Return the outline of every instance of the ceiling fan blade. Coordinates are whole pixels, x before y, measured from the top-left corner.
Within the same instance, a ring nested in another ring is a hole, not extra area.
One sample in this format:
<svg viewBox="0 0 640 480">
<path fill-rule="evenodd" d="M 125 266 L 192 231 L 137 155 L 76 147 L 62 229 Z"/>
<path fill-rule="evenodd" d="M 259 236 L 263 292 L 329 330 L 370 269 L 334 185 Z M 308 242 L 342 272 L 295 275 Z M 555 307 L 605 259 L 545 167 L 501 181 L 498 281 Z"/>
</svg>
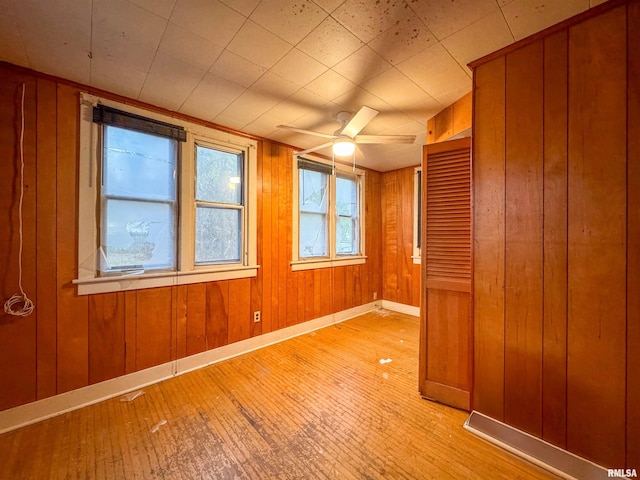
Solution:
<svg viewBox="0 0 640 480">
<path fill-rule="evenodd" d="M 416 136 L 414 135 L 357 135 L 354 139 L 356 143 L 361 144 L 410 144 L 414 143 Z"/>
<path fill-rule="evenodd" d="M 352 138 L 356 136 L 374 117 L 378 115 L 378 111 L 366 106 L 362 106 L 361 108 L 346 125 L 341 132 L 342 135 L 346 135 Z"/>
<path fill-rule="evenodd" d="M 298 155 L 302 155 L 320 150 L 324 148 L 329 147 L 333 144 L 333 142 L 329 142 L 324 144 L 314 147 L 298 152 L 294 152 Z"/>
<path fill-rule="evenodd" d="M 300 133 L 312 135 L 324 138 L 329 138 L 333 139 L 337 137 L 336 136 L 313 131 L 285 125 L 278 125 L 277 128 L 280 128 L 294 131 Z"/>
</svg>

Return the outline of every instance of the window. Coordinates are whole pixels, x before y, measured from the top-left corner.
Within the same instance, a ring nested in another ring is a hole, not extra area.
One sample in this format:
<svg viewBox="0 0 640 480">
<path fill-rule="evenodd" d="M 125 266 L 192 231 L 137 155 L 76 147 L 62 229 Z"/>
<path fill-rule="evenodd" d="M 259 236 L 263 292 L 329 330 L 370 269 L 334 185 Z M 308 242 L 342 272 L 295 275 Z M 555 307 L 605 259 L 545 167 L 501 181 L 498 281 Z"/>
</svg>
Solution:
<svg viewBox="0 0 640 480">
<path fill-rule="evenodd" d="M 364 253 L 362 204 L 364 171 L 359 170 L 353 172 L 350 168 L 338 165 L 334 168 L 330 165 L 319 161 L 294 157 L 294 167 L 297 171 L 297 182 L 294 182 L 294 197 L 298 208 L 294 210 L 294 247 L 292 269 L 299 270 L 349 264 L 365 263 Z"/>
<path fill-rule="evenodd" d="M 255 276 L 257 271 L 256 258 L 255 188 L 251 188 L 256 178 L 256 142 L 241 137 L 83 94 L 81 100 L 78 265 L 78 294 L 85 294 Z"/>
<path fill-rule="evenodd" d="M 422 193 L 422 171 L 420 167 L 414 169 L 414 210 L 413 233 L 413 253 L 412 258 L 414 264 L 421 264 L 421 236 L 422 214 L 421 191 Z"/>
</svg>

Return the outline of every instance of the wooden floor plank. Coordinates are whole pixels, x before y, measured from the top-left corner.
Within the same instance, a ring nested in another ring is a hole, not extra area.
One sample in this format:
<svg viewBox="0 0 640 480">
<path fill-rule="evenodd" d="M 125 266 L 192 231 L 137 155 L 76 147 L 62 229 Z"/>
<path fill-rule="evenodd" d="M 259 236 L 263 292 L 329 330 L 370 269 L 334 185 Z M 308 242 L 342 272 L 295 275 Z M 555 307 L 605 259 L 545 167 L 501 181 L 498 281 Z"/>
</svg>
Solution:
<svg viewBox="0 0 640 480">
<path fill-rule="evenodd" d="M 325 479 L 526 479 L 553 478 L 463 430 L 466 413 L 421 399 L 416 389 L 418 360 L 418 318 L 379 310 L 146 388 L 143 395 L 128 403 L 116 398 L 0 436 L 0 478 L 22 478 L 185 479 L 198 478 L 277 479 L 302 478 Z M 391 363 L 381 364 L 380 359 L 391 359 Z"/>
</svg>

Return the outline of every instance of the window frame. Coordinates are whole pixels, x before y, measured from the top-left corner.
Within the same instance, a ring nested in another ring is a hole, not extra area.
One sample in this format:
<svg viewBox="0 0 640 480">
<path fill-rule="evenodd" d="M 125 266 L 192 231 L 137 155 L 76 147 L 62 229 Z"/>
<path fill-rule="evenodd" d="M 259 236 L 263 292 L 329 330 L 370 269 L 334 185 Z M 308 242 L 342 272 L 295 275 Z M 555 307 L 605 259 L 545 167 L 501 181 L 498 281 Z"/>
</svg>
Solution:
<svg viewBox="0 0 640 480">
<path fill-rule="evenodd" d="M 292 163 L 293 167 L 292 224 L 292 260 L 290 264 L 292 271 L 296 271 L 349 265 L 364 264 L 367 257 L 365 251 L 365 209 L 364 205 L 365 195 L 365 171 L 351 166 L 335 163 L 332 174 L 328 174 L 328 191 L 327 200 L 328 212 L 327 216 L 328 224 L 328 256 L 303 257 L 299 256 L 299 218 L 300 214 L 299 201 L 299 173 L 298 158 L 309 160 L 332 167 L 331 163 L 321 158 L 311 155 L 300 156 L 294 153 Z M 359 233 L 358 231 L 359 252 L 355 254 L 337 254 L 336 224 L 338 217 L 336 206 L 336 179 L 338 175 L 342 177 L 351 178 L 355 180 L 357 191 Z"/>
<path fill-rule="evenodd" d="M 250 138 L 215 129 L 126 104 L 84 93 L 80 94 L 80 136 L 79 159 L 78 246 L 77 253 L 78 265 L 77 278 L 73 280 L 79 295 L 122 291 L 156 287 L 253 277 L 257 275 L 257 166 L 257 141 Z M 100 202 L 99 181 L 101 154 L 101 126 L 93 122 L 93 107 L 100 104 L 146 118 L 183 127 L 186 132 L 186 142 L 179 142 L 177 178 L 178 185 L 177 204 L 178 215 L 176 237 L 176 269 L 171 271 L 146 271 L 118 275 L 100 276 L 98 266 L 100 260 L 99 243 Z M 241 262 L 199 265 L 195 264 L 195 142 L 219 148 L 244 151 L 243 179 L 244 211 L 243 227 L 244 233 L 241 250 Z"/>
</svg>

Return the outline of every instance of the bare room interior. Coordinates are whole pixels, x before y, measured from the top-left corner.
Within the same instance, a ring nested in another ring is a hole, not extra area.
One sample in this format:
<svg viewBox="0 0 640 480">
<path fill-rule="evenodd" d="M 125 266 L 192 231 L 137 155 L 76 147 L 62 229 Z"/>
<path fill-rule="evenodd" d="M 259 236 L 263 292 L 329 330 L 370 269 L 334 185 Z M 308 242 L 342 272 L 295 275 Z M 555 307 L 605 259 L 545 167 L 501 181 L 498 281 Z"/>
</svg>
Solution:
<svg viewBox="0 0 640 480">
<path fill-rule="evenodd" d="M 0 291 L 0 478 L 5 479 L 533 479 L 638 478 L 640 461 L 640 0 L 0 0 Z"/>
</svg>

